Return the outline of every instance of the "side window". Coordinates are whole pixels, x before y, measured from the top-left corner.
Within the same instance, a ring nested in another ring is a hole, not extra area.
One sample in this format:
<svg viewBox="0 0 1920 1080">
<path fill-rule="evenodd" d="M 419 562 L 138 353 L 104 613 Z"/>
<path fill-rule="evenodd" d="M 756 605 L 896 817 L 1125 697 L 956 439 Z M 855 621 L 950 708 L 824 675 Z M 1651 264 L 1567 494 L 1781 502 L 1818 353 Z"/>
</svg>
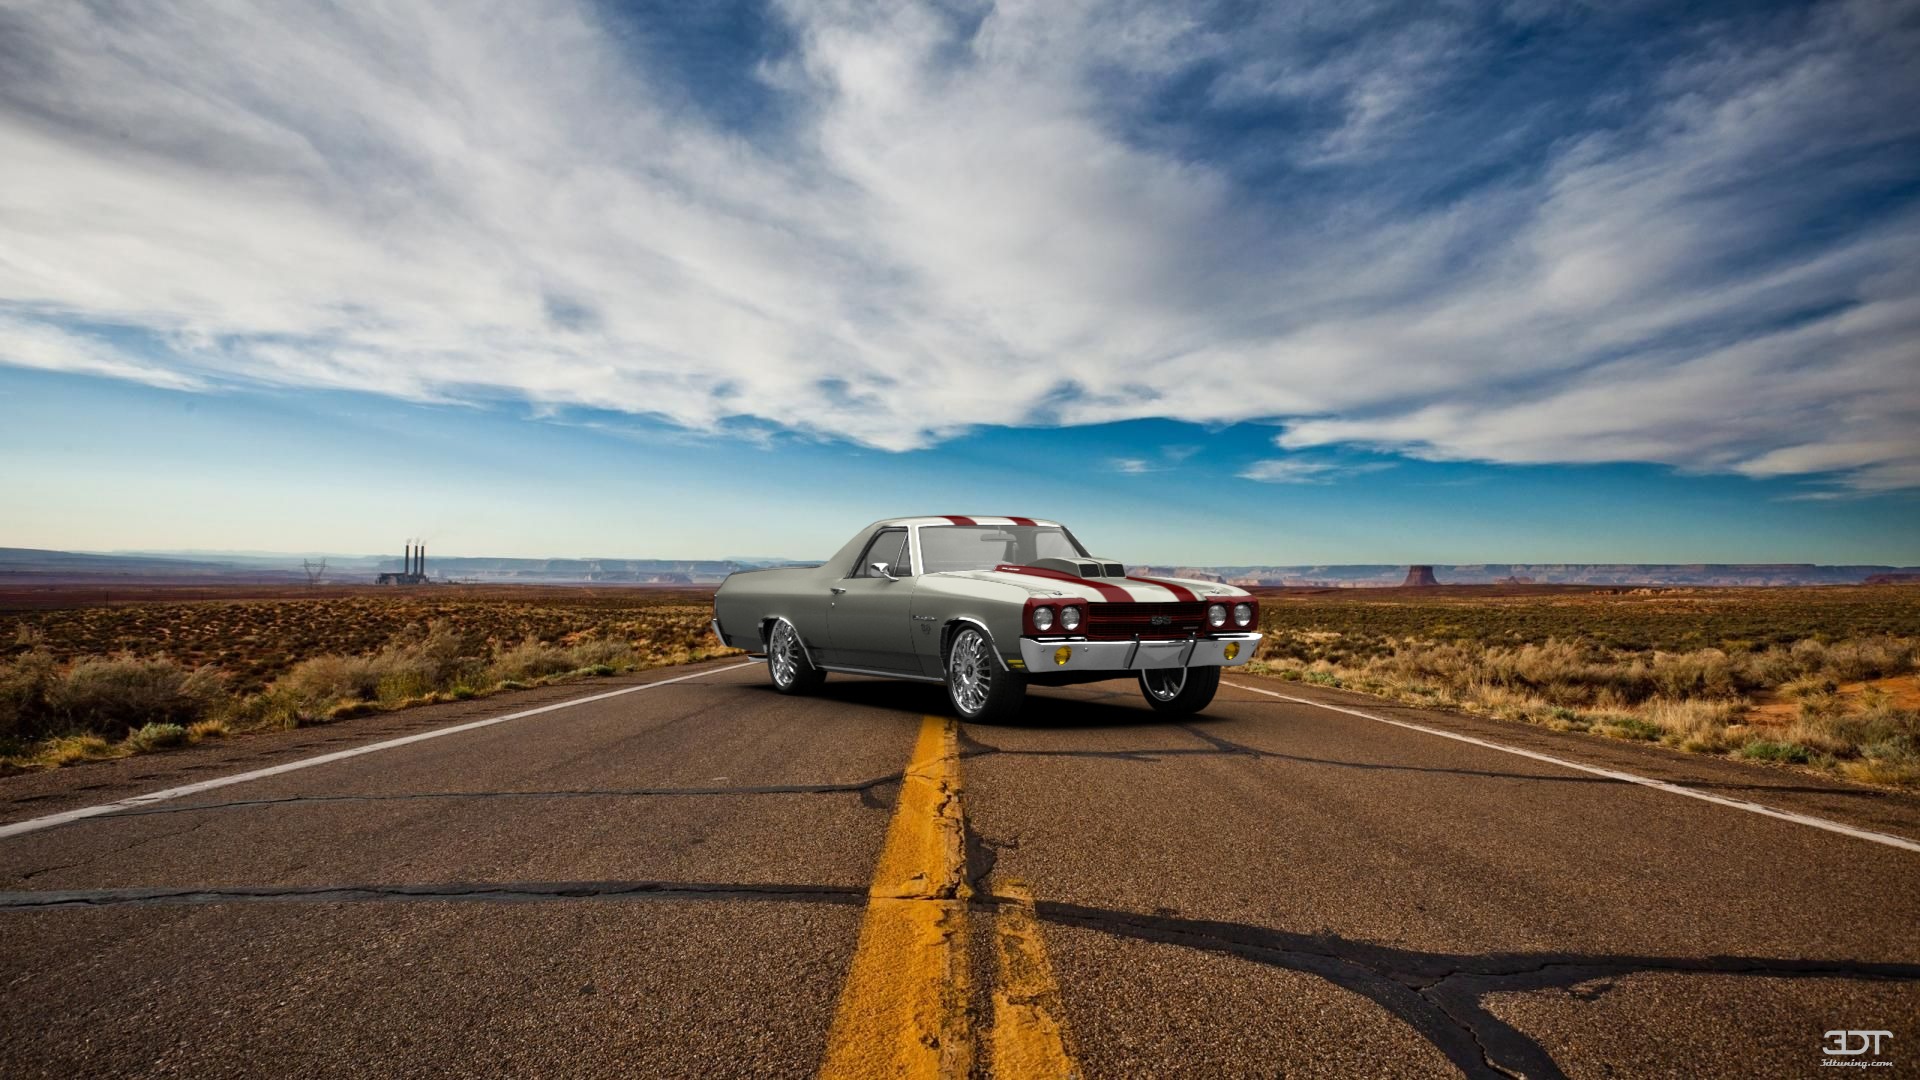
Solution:
<svg viewBox="0 0 1920 1080">
<path fill-rule="evenodd" d="M 881 576 L 871 568 L 874 562 L 886 562 L 895 577 L 910 576 L 905 555 L 907 532 L 903 530 L 884 530 L 876 536 L 862 556 L 854 576 L 876 578 Z"/>
</svg>

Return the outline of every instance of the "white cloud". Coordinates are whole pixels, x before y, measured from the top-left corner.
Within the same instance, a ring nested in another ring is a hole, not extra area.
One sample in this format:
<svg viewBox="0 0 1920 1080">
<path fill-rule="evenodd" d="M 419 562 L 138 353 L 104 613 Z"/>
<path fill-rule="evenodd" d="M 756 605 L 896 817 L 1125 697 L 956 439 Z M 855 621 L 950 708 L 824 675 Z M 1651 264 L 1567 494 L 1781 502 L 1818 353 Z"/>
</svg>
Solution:
<svg viewBox="0 0 1920 1080">
<path fill-rule="evenodd" d="M 1156 457 L 1121 457 L 1110 459 L 1109 466 L 1115 471 L 1127 474 L 1143 474 L 1161 472 L 1179 467 L 1200 451 L 1201 447 L 1181 444 L 1160 446 Z"/>
<path fill-rule="evenodd" d="M 169 389 L 190 390 L 201 389 L 204 385 L 192 376 L 131 357 L 102 340 L 34 321 L 13 318 L 0 311 L 0 363 L 27 368 L 85 373 L 129 380 Z"/>
<path fill-rule="evenodd" d="M 1319 484 L 1330 483 L 1337 479 L 1380 471 L 1393 467 L 1390 462 L 1352 462 L 1324 461 L 1290 457 L 1289 458 L 1256 460 L 1237 474 L 1240 478 L 1267 483 L 1302 484 Z"/>
<path fill-rule="evenodd" d="M 291 4 L 175 9 L 41 3 L 0 19 L 0 362 L 103 374 L 186 388 L 235 383 L 354 388 L 430 401 L 510 394 L 549 409 L 584 406 L 662 417 L 695 430 L 776 425 L 897 449 L 922 446 L 975 424 L 1087 423 L 1156 415 L 1205 422 L 1288 417 L 1283 449 L 1356 442 L 1433 457 L 1519 462 L 1641 460 L 1761 476 L 1817 474 L 1869 490 L 1920 486 L 1920 381 L 1914 378 L 1920 217 L 1881 209 L 1873 228 L 1837 228 L 1831 209 L 1913 181 L 1899 163 L 1920 133 L 1916 30 L 1887 3 L 1830 4 L 1794 26 L 1698 43 L 1670 66 L 1634 118 L 1597 123 L 1544 147 L 1540 167 L 1442 199 L 1411 199 L 1367 163 L 1418 144 L 1461 70 L 1485 62 L 1470 19 L 1441 12 L 1366 33 L 1373 5 L 1312 21 L 1276 11 L 1246 34 L 1211 28 L 1159 6 L 999 3 L 971 24 L 934 5 L 787 4 L 798 51 L 761 67 L 792 112 L 775 131 L 736 132 L 695 112 L 583 2 L 541 0 L 488 10 Z M 1201 61 L 1220 68 L 1212 101 L 1333 108 L 1334 124 L 1271 141 L 1296 172 L 1276 189 L 1251 189 L 1232 163 L 1154 129 L 1146 95 Z M 1327 475 L 1289 458 L 1251 468 L 1267 481 Z M 137 328 L 126 338 L 76 328 Z"/>
</svg>

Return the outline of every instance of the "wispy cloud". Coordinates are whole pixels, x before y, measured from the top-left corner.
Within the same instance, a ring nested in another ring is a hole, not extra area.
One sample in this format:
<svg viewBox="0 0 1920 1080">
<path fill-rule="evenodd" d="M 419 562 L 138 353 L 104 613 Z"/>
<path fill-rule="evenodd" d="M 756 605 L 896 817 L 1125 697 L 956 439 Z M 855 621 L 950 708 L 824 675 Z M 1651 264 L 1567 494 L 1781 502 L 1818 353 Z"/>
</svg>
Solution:
<svg viewBox="0 0 1920 1080">
<path fill-rule="evenodd" d="M 1393 467 L 1391 462 L 1346 462 L 1290 458 L 1255 460 L 1237 474 L 1240 478 L 1267 483 L 1304 484 L 1326 484 L 1341 478 L 1381 471 Z"/>
<path fill-rule="evenodd" d="M 1647 49 L 1634 11 L 1357 5 L 1221 21 L 1153 5 L 781 4 L 722 71 L 702 74 L 610 12 L 576 0 L 531 0 L 489 11 L 290 3 L 211 9 L 42 3 L 0 16 L 0 361 L 192 388 L 239 384 L 350 388 L 430 401 L 498 398 L 646 415 L 702 432 L 775 427 L 906 450 L 982 424 L 1086 423 L 1154 416 L 1209 422 L 1283 418 L 1285 450 L 1359 444 L 1432 458 L 1514 462 L 1638 460 L 1762 476 L 1811 474 L 1864 491 L 1919 486 L 1920 215 L 1909 196 L 1920 179 L 1920 30 L 1907 5 L 1860 0 L 1657 27 L 1660 48 Z M 1271 482 L 1333 474 L 1284 457 L 1248 469 Z"/>
<path fill-rule="evenodd" d="M 1115 471 L 1126 474 L 1143 474 L 1167 471 L 1179 467 L 1199 452 L 1201 447 L 1189 445 L 1169 445 L 1159 447 L 1157 455 L 1152 457 L 1117 457 L 1109 460 L 1109 466 Z"/>
<path fill-rule="evenodd" d="M 0 359 L 17 367 L 85 373 L 129 380 L 169 389 L 192 390 L 203 389 L 203 381 L 190 374 L 132 355 L 95 335 L 32 319 L 15 317 L 0 308 Z"/>
</svg>

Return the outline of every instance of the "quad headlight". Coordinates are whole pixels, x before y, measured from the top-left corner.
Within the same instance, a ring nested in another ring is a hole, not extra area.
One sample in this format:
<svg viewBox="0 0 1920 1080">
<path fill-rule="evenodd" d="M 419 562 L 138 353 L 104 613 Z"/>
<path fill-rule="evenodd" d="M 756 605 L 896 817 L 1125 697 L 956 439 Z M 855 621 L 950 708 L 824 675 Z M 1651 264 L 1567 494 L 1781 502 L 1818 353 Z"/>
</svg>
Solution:
<svg viewBox="0 0 1920 1080">
<path fill-rule="evenodd" d="M 1081 624 L 1082 618 L 1082 608 L 1070 605 L 1063 608 L 1060 613 L 1061 624 L 1064 629 L 1070 631 L 1076 630 Z"/>
<path fill-rule="evenodd" d="M 1226 605 L 1216 603 L 1208 605 L 1207 612 L 1208 621 L 1212 627 L 1223 627 L 1226 623 L 1228 615 Z"/>
<path fill-rule="evenodd" d="M 1033 609 L 1032 616 L 1033 624 L 1037 631 L 1045 632 L 1053 626 L 1055 617 L 1054 610 L 1048 606 L 1040 606 Z"/>
<path fill-rule="evenodd" d="M 1242 627 L 1248 626 L 1253 618 L 1253 609 L 1251 605 L 1246 603 L 1237 603 L 1232 610 L 1235 624 Z"/>
</svg>

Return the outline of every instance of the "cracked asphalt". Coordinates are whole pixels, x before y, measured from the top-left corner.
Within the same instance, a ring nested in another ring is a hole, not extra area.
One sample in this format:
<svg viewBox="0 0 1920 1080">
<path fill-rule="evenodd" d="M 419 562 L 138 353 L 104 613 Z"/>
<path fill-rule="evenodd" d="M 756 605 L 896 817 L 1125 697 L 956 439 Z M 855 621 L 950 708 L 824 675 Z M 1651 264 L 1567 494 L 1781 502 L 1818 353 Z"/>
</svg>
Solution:
<svg viewBox="0 0 1920 1080">
<path fill-rule="evenodd" d="M 820 1068 L 921 717 L 946 712 L 941 688 L 834 675 L 812 699 L 776 695 L 759 669 L 720 662 L 0 780 L 0 825 L 705 669 L 704 677 L 0 838 L 0 1076 L 810 1076 Z M 1920 1072 L 1920 854 L 1227 686 L 1207 713 L 1177 724 L 1149 711 L 1130 682 L 1033 692 L 1018 724 L 961 726 L 959 762 L 972 910 L 985 930 L 1014 890 L 1028 891 L 1076 1066 L 1085 1076 L 1800 1076 L 1821 1073 L 1827 1031 L 1891 1030 L 1883 1076 Z M 1790 773 L 1416 709 L 1234 675 L 1227 682 L 1255 685 L 1908 838 L 1920 838 L 1920 799 Z M 988 1024 L 991 964 L 975 952 L 974 1025 Z"/>
</svg>

